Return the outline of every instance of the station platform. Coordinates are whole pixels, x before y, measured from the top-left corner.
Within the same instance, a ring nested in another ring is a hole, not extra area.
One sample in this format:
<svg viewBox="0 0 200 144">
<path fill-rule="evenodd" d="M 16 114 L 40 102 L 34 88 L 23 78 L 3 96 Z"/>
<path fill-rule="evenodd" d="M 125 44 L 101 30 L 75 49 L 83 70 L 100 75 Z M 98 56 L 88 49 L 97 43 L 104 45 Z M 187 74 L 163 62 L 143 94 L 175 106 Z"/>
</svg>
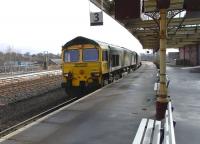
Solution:
<svg viewBox="0 0 200 144">
<path fill-rule="evenodd" d="M 172 99 L 172 102 L 174 109 L 173 115 L 176 122 L 175 132 L 176 140 L 177 144 L 199 144 L 200 142 L 200 72 L 196 71 L 196 69 L 189 68 L 177 67 L 168 66 L 167 69 L 167 73 L 169 77 L 170 81 L 169 90 L 168 92 Z"/>
<path fill-rule="evenodd" d="M 142 118 L 155 118 L 155 93 L 153 89 L 156 78 L 156 68 L 152 62 L 143 62 L 143 65 L 137 70 L 124 77 L 124 78 L 101 89 L 89 95 L 84 97 L 73 103 L 43 118 L 38 120 L 32 124 L 28 125 L 23 128 L 0 139 L 1 144 L 104 144 L 131 144 L 134 138 Z"/>
</svg>

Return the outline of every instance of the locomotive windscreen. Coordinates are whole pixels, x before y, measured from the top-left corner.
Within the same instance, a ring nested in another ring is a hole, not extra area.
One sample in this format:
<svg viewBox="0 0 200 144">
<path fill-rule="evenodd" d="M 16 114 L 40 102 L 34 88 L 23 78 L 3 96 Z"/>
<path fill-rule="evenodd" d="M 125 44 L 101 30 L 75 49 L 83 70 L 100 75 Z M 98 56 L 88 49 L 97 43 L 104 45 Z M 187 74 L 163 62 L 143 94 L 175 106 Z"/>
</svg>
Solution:
<svg viewBox="0 0 200 144">
<path fill-rule="evenodd" d="M 96 48 L 85 48 L 87 49 L 83 49 L 83 61 L 88 61 L 86 62 L 91 61 L 98 61 L 98 49 Z"/>
<path fill-rule="evenodd" d="M 64 62 L 78 62 L 79 60 L 79 50 L 75 49 L 71 50 L 65 50 L 64 53 Z"/>
</svg>

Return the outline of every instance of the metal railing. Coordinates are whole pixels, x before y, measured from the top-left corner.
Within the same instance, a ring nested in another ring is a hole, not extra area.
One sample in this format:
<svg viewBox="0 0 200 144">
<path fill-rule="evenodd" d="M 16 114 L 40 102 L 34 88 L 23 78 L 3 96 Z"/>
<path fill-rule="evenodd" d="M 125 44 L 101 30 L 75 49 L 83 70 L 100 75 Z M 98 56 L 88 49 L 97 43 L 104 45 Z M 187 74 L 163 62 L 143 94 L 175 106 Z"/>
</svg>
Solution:
<svg viewBox="0 0 200 144">
<path fill-rule="evenodd" d="M 34 71 L 38 71 L 43 69 L 42 68 L 40 65 L 21 66 L 15 65 L 8 65 L 4 66 L 0 66 L 0 74 L 9 74 L 22 73 Z"/>
</svg>

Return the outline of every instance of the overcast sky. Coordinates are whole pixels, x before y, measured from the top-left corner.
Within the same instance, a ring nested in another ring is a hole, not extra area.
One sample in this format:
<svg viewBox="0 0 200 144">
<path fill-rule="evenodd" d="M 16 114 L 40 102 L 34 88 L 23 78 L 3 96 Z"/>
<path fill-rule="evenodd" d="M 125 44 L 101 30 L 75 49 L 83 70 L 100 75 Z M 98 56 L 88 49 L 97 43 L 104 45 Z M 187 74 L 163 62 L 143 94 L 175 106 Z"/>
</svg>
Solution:
<svg viewBox="0 0 200 144">
<path fill-rule="evenodd" d="M 47 51 L 51 52 L 56 54 L 61 52 L 61 46 L 70 40 L 77 36 L 84 36 L 109 43 L 139 50 L 143 49 L 138 41 L 123 27 L 108 16 L 104 14 L 104 26 L 95 26 L 91 27 L 90 24 L 89 11 L 93 12 L 99 10 L 92 5 L 94 4 L 89 4 L 89 0 L 0 0 L 0 50 L 5 52 L 9 44 L 15 51 L 23 53 L 27 52 L 36 53 Z"/>
</svg>

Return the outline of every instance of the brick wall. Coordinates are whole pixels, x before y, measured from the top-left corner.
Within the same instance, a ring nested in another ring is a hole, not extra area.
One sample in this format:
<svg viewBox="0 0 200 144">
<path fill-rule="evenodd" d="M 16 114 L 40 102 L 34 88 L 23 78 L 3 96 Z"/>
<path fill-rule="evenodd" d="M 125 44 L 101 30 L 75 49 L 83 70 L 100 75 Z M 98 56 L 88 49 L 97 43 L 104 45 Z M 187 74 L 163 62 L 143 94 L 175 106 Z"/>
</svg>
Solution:
<svg viewBox="0 0 200 144">
<path fill-rule="evenodd" d="M 190 59 L 191 65 L 195 66 L 196 64 L 197 66 L 197 51 L 196 44 L 195 46 L 191 46 L 189 53 L 190 55 Z"/>
<path fill-rule="evenodd" d="M 200 65 L 200 45 L 189 45 L 191 46 L 187 46 L 183 48 L 181 48 L 179 49 L 180 53 L 179 54 L 181 60 L 189 61 L 190 65 L 194 66 L 199 65 Z"/>
</svg>

